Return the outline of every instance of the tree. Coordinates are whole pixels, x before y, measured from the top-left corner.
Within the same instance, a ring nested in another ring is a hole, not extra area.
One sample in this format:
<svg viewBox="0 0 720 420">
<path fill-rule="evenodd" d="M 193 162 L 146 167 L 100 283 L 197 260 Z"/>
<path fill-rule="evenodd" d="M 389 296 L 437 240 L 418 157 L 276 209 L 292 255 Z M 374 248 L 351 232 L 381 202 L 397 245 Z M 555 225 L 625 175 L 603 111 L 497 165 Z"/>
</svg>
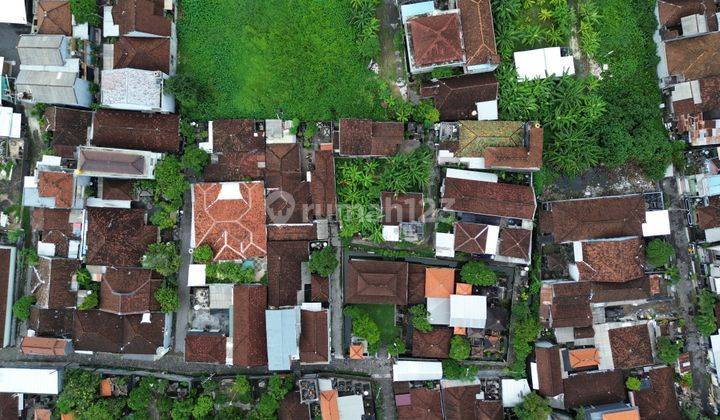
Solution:
<svg viewBox="0 0 720 420">
<path fill-rule="evenodd" d="M 159 160 L 155 168 L 154 174 L 156 186 L 154 190 L 156 202 L 162 199 L 170 202 L 178 208 L 181 206 L 184 193 L 189 186 L 183 175 L 181 162 L 173 155 L 167 155 Z"/>
<path fill-rule="evenodd" d="M 149 222 L 161 229 L 169 229 L 174 227 L 177 223 L 178 209 L 173 203 L 162 200 L 155 203 L 155 207 Z"/>
<path fill-rule="evenodd" d="M 16 318 L 20 320 L 24 321 L 28 319 L 30 315 L 30 308 L 36 301 L 35 296 L 31 295 L 26 295 L 17 300 L 14 304 L 12 308 L 13 313 Z"/>
<path fill-rule="evenodd" d="M 159 288 L 155 291 L 154 296 L 155 300 L 157 301 L 161 308 L 162 312 L 167 313 L 171 313 L 177 310 L 179 306 L 179 299 L 178 294 L 176 289 L 167 286 Z"/>
<path fill-rule="evenodd" d="M 81 290 L 90 290 L 95 292 L 99 292 L 100 287 L 100 283 L 93 281 L 90 273 L 86 267 L 79 267 L 75 273 L 77 281 Z"/>
<path fill-rule="evenodd" d="M 396 337 L 393 342 L 388 348 L 387 350 L 389 355 L 395 357 L 396 357 L 406 352 L 406 348 L 405 343 L 400 337 Z"/>
<path fill-rule="evenodd" d="M 670 260 L 675 254 L 673 246 L 667 242 L 661 239 L 653 239 L 648 245 L 646 249 L 646 258 L 647 262 L 656 267 L 660 267 L 664 266 L 670 262 Z"/>
<path fill-rule="evenodd" d="M 497 280 L 496 273 L 486 266 L 483 262 L 477 261 L 470 261 L 463 265 L 460 275 L 462 280 L 466 283 L 478 286 L 491 286 L 496 284 Z"/>
<path fill-rule="evenodd" d="M 694 322 L 699 331 L 705 336 L 709 336 L 713 334 L 718 330 L 716 318 L 714 313 L 714 309 L 716 298 L 712 292 L 706 289 L 703 289 L 698 296 L 698 310 L 693 319 Z"/>
<path fill-rule="evenodd" d="M 244 403 L 249 403 L 251 400 L 251 394 L 252 388 L 250 383 L 246 376 L 242 375 L 237 375 L 232 387 L 232 390 L 238 400 Z"/>
<path fill-rule="evenodd" d="M 411 320 L 413 327 L 419 331 L 424 332 L 429 332 L 433 330 L 433 328 L 428 319 L 429 314 L 424 304 L 419 304 L 414 306 L 410 307 L 409 311 L 412 316 Z"/>
<path fill-rule="evenodd" d="M 214 257 L 214 253 L 210 245 L 206 244 L 202 244 L 194 249 L 193 254 L 193 261 L 197 264 L 207 264 L 211 262 Z"/>
<path fill-rule="evenodd" d="M 258 404 L 255 408 L 250 414 L 249 419 L 274 419 L 277 411 L 279 407 L 279 402 L 268 393 L 262 394 L 262 396 Z"/>
<path fill-rule="evenodd" d="M 99 304 L 99 300 L 98 293 L 92 292 L 86 296 L 78 307 L 77 310 L 84 311 L 96 308 Z"/>
<path fill-rule="evenodd" d="M 446 359 L 442 361 L 443 374 L 444 378 L 448 379 L 463 380 L 469 381 L 475 379 L 478 372 L 477 366 L 471 365 L 464 365 L 452 359 Z"/>
<path fill-rule="evenodd" d="M 454 335 L 450 342 L 450 358 L 454 360 L 461 361 L 466 359 L 470 356 L 471 348 L 469 340 L 465 337 L 461 335 Z"/>
<path fill-rule="evenodd" d="M 181 262 L 177 247 L 174 243 L 170 242 L 164 243 L 154 243 L 149 245 L 147 251 L 141 261 L 143 267 L 155 270 L 160 274 L 166 277 L 177 273 L 179 269 Z"/>
<path fill-rule="evenodd" d="M 127 404 L 130 409 L 136 412 L 140 412 L 145 413 L 150 402 L 153 399 L 157 396 L 163 395 L 167 386 L 167 381 L 150 377 L 142 377 L 136 386 L 133 387 L 129 394 Z"/>
<path fill-rule="evenodd" d="M 198 175 L 202 174 L 204 169 L 210 160 L 210 156 L 203 150 L 196 146 L 192 146 L 190 147 L 186 147 L 184 153 L 182 157 L 182 164 L 183 168 L 191 170 Z"/>
<path fill-rule="evenodd" d="M 193 398 L 189 396 L 182 400 L 175 402 L 171 411 L 171 416 L 173 420 L 189 420 L 193 414 L 193 410 L 195 407 L 195 403 Z"/>
<path fill-rule="evenodd" d="M 209 415 L 213 411 L 214 405 L 212 397 L 208 395 L 201 395 L 197 400 L 192 410 L 193 417 L 197 419 L 201 419 Z"/>
<path fill-rule="evenodd" d="M 113 419 L 121 418 L 126 406 L 126 398 L 116 397 L 114 398 L 106 398 L 97 400 L 93 403 L 85 410 L 78 413 L 75 417 L 79 420 Z"/>
<path fill-rule="evenodd" d="M 205 101 L 205 89 L 197 79 L 185 73 L 168 78 L 164 82 L 168 92 L 173 94 L 179 103 L 183 114 L 194 111 L 200 104 Z"/>
<path fill-rule="evenodd" d="M 365 339 L 368 343 L 368 352 L 373 353 L 377 351 L 377 346 L 380 340 L 380 331 L 378 326 L 367 312 L 355 306 L 347 306 L 344 311 L 345 315 L 350 316 L 352 320 L 352 333 L 356 336 Z"/>
<path fill-rule="evenodd" d="M 310 257 L 309 266 L 310 271 L 321 276 L 326 277 L 333 273 L 339 264 L 335 250 L 332 246 L 326 246 L 321 250 L 313 252 Z"/>
<path fill-rule="evenodd" d="M 84 370 L 69 370 L 65 372 L 64 378 L 63 389 L 58 398 L 56 406 L 60 413 L 65 414 L 75 411 L 81 412 L 90 407 L 97 395 L 100 382 L 100 375 Z"/>
<path fill-rule="evenodd" d="M 519 419 L 528 420 L 546 420 L 553 410 L 549 406 L 547 400 L 533 391 L 525 396 L 522 403 L 512 409 Z"/>
<path fill-rule="evenodd" d="M 671 365 L 675 363 L 678 359 L 685 343 L 681 340 L 673 341 L 667 337 L 663 336 L 658 339 L 658 354 L 661 361 L 666 364 Z"/>
<path fill-rule="evenodd" d="M 36 266 L 39 262 L 39 257 L 36 250 L 32 248 L 24 248 L 19 252 L 23 258 L 25 268 L 26 267 L 32 267 Z"/>
<path fill-rule="evenodd" d="M 641 383 L 640 379 L 636 377 L 632 376 L 628 377 L 625 383 L 627 389 L 631 391 L 639 391 L 641 387 Z"/>
<path fill-rule="evenodd" d="M 267 392 L 271 395 L 278 401 L 283 400 L 288 392 L 292 389 L 292 381 L 285 377 L 275 374 L 268 381 Z"/>
<path fill-rule="evenodd" d="M 100 17 L 98 13 L 98 6 L 96 0 L 70 0 L 70 8 L 75 21 L 79 24 L 88 23 L 93 26 L 99 26 L 101 23 Z"/>
</svg>

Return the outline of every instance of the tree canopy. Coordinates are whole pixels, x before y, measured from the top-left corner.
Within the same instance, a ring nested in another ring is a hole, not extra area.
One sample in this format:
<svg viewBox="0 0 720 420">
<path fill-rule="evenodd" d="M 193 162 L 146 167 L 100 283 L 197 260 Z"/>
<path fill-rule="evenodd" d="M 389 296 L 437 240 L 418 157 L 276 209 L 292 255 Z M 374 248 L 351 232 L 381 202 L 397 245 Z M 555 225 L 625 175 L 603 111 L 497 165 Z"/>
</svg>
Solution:
<svg viewBox="0 0 720 420">
<path fill-rule="evenodd" d="M 334 272 L 339 264 L 335 249 L 331 246 L 326 246 L 321 250 L 312 252 L 308 266 L 310 271 L 323 277 L 327 277 Z"/>
<path fill-rule="evenodd" d="M 667 265 L 675 254 L 673 246 L 667 242 L 661 239 L 653 239 L 648 245 L 646 249 L 646 258 L 647 262 L 656 267 L 661 267 Z"/>
<path fill-rule="evenodd" d="M 528 420 L 546 420 L 552 411 L 546 399 L 534 392 L 531 392 L 525 396 L 522 403 L 512 409 L 519 419 Z"/>
<path fill-rule="evenodd" d="M 495 272 L 480 261 L 471 261 L 464 264 L 460 273 L 461 279 L 466 283 L 478 286 L 491 286 L 497 284 L 497 276 Z"/>
<path fill-rule="evenodd" d="M 174 243 L 170 242 L 164 243 L 154 243 L 149 245 L 147 251 L 143 257 L 141 263 L 144 268 L 150 268 L 167 277 L 177 273 L 179 269 L 181 262 L 177 247 Z"/>
</svg>

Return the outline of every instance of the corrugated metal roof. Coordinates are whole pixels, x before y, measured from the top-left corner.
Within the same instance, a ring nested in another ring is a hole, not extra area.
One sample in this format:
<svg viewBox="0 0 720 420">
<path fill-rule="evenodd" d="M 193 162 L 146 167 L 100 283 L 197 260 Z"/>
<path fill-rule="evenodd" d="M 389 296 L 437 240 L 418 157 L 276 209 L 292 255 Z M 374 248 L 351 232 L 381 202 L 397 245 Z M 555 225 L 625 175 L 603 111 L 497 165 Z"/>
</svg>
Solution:
<svg viewBox="0 0 720 420">
<path fill-rule="evenodd" d="M 291 359 L 295 360 L 299 358 L 300 307 L 275 310 L 266 310 L 266 329 L 268 360 L 268 369 L 272 371 L 283 370 L 290 370 Z"/>
</svg>

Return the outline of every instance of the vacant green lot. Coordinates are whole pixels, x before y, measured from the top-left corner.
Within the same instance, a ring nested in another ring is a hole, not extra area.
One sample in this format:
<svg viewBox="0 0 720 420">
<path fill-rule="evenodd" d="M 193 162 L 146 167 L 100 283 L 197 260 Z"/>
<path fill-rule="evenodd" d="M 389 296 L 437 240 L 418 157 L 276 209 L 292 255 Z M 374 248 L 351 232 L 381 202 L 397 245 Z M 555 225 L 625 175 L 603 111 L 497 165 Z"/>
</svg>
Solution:
<svg viewBox="0 0 720 420">
<path fill-rule="evenodd" d="M 400 335 L 399 327 L 395 325 L 395 305 L 373 304 L 360 304 L 358 305 L 353 305 L 365 310 L 376 323 L 378 325 L 380 332 L 380 342 L 383 344 L 388 345 L 393 343 L 394 339 Z"/>
<path fill-rule="evenodd" d="M 204 93 L 197 108 L 183 110 L 191 117 L 199 119 L 253 117 L 259 118 L 274 117 L 278 109 L 283 109 L 285 118 L 299 118 L 303 120 L 325 120 L 340 117 L 384 118 L 385 112 L 379 105 L 377 84 L 373 73 L 366 69 L 370 55 L 377 50 L 377 40 L 374 46 L 356 42 L 358 35 L 352 24 L 353 11 L 348 0 L 182 0 L 182 14 L 178 24 L 180 73 L 192 76 L 202 87 Z"/>
</svg>

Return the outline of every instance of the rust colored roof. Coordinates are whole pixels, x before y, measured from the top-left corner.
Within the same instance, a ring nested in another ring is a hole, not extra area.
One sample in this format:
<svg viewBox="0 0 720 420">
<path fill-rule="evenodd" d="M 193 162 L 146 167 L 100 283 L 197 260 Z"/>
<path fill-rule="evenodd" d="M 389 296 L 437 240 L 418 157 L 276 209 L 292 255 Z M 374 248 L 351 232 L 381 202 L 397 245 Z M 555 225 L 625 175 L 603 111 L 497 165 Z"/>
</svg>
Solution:
<svg viewBox="0 0 720 420">
<path fill-rule="evenodd" d="M 337 400 L 338 398 L 338 390 L 329 390 L 327 391 L 322 391 L 319 398 L 320 400 L 320 405 L 322 420 L 340 420 L 339 408 Z"/>
<path fill-rule="evenodd" d="M 55 197 L 55 208 L 71 208 L 73 203 L 74 191 L 74 181 L 72 173 L 43 171 L 39 173 L 38 180 L 38 189 L 40 197 Z"/>
<path fill-rule="evenodd" d="M 620 402 L 624 402 L 626 398 L 626 392 L 622 370 L 609 371 L 586 373 L 582 373 L 571 375 L 563 380 L 565 408 L 568 409 L 591 405 L 600 405 Z"/>
<path fill-rule="evenodd" d="M 592 338 L 593 338 L 595 333 L 593 328 L 591 327 L 581 327 L 577 328 L 573 328 L 573 336 L 575 339 Z"/>
<path fill-rule="evenodd" d="M 712 15 L 715 13 L 716 7 L 713 1 L 709 0 L 659 0 L 658 3 L 659 24 L 665 26 L 669 27 L 681 25 L 681 18 L 695 14 Z"/>
<path fill-rule="evenodd" d="M 281 180 L 282 174 L 293 173 L 300 175 L 300 148 L 298 143 L 291 144 L 271 144 L 266 146 L 266 177 L 269 188 L 278 188 L 282 186 Z"/>
<path fill-rule="evenodd" d="M 535 346 L 535 356 L 537 367 L 539 386 L 539 393 L 544 396 L 549 397 L 553 397 L 563 393 L 562 369 L 562 363 L 560 355 L 560 351 L 557 346 L 547 347 L 539 347 Z"/>
<path fill-rule="evenodd" d="M 167 37 L 171 36 L 171 26 L 172 20 L 165 17 L 164 6 L 164 0 L 119 0 L 116 5 L 112 7 L 112 15 L 114 23 L 119 26 L 120 35 L 125 35 L 135 32 L 139 32 L 151 34 L 163 37 Z"/>
<path fill-rule="evenodd" d="M 674 378 L 674 370 L 670 367 L 664 367 L 651 370 L 646 374 L 650 381 L 650 388 L 634 392 L 635 403 L 639 409 L 640 414 L 639 418 L 651 420 L 677 419 L 682 418 L 675 390 Z"/>
<path fill-rule="evenodd" d="M 406 24 L 412 58 L 416 67 L 424 67 L 447 63 L 460 62 L 464 60 L 464 54 L 460 30 L 460 14 L 455 12 L 436 15 L 426 15 L 411 18 Z"/>
<path fill-rule="evenodd" d="M 390 225 L 397 225 L 402 222 L 409 222 L 424 221 L 423 214 L 424 210 L 423 197 L 423 193 L 416 193 L 396 194 L 389 192 L 381 192 L 381 207 L 383 214 L 383 224 Z"/>
<path fill-rule="evenodd" d="M 329 300 L 329 288 L 330 286 L 328 278 L 313 274 L 311 278 L 311 301 L 316 302 L 327 303 Z"/>
<path fill-rule="evenodd" d="M 65 0 L 40 0 L 35 11 L 37 34 L 59 35 L 72 36 L 72 14 L 69 2 Z"/>
<path fill-rule="evenodd" d="M 99 389 L 99 395 L 102 397 L 108 397 L 112 396 L 112 382 L 110 378 L 105 378 L 100 381 Z"/>
<path fill-rule="evenodd" d="M 455 236 L 454 245 L 455 251 L 476 254 L 485 254 L 485 249 L 489 226 L 485 224 L 466 222 L 454 222 L 454 228 Z"/>
<path fill-rule="evenodd" d="M 121 268 L 109 267 L 103 277 L 101 282 L 99 310 L 120 315 L 137 314 L 160 310 L 160 306 L 154 297 L 155 291 L 161 287 L 162 279 L 152 279 L 153 270 L 138 268 Z"/>
<path fill-rule="evenodd" d="M 217 158 L 217 163 L 211 163 L 205 168 L 204 179 L 211 181 L 238 181 L 247 177 L 252 178 L 262 178 L 262 171 L 258 166 L 260 162 L 265 162 L 265 132 L 255 132 L 255 120 L 245 120 L 215 120 L 212 125 L 213 143 L 213 153 Z"/>
<path fill-rule="evenodd" d="M 408 304 L 412 305 L 417 304 L 425 303 L 425 273 L 426 267 L 421 264 L 408 263 Z"/>
<path fill-rule="evenodd" d="M 267 306 L 267 287 L 263 285 L 235 285 L 233 289 L 233 365 L 240 366 L 261 366 L 267 364 L 267 348 L 265 322 L 265 310 Z"/>
<path fill-rule="evenodd" d="M 639 413 L 638 407 L 629 407 L 622 411 L 606 413 L 602 413 L 602 420 L 641 420 Z"/>
<path fill-rule="evenodd" d="M 654 283 L 647 276 L 642 278 L 622 283 L 608 283 L 592 282 L 592 302 L 615 302 L 627 300 L 641 299 L 645 299 L 650 297 L 654 294 L 652 288 Z"/>
<path fill-rule="evenodd" d="M 41 257 L 37 266 L 32 272 L 33 288 L 37 306 L 44 309 L 58 309 L 71 308 L 76 306 L 77 296 L 76 292 L 71 291 L 71 283 L 75 273 L 81 267 L 81 261 L 76 259 L 55 258 Z"/>
<path fill-rule="evenodd" d="M 45 130 L 52 131 L 53 135 L 51 144 L 56 155 L 66 158 L 73 158 L 76 150 L 76 147 L 87 143 L 88 131 L 92 117 L 92 112 L 74 109 L 51 106 L 46 109 L 44 115 L 47 124 Z"/>
<path fill-rule="evenodd" d="M 196 333 L 190 332 L 186 335 L 185 344 L 185 362 L 199 362 L 208 363 L 225 364 L 226 358 L 227 339 L 224 335 L 216 333 Z"/>
<path fill-rule="evenodd" d="M 456 335 L 467 335 L 467 329 L 464 327 L 453 327 L 453 334 Z"/>
<path fill-rule="evenodd" d="M 501 58 L 497 53 L 496 47 L 492 12 L 490 0 L 458 0 L 457 5 L 460 11 L 461 17 L 461 24 L 466 57 L 466 66 L 470 66 L 486 64 L 499 64 Z"/>
<path fill-rule="evenodd" d="M 287 393 L 280 405 L 278 412 L 279 420 L 310 420 L 309 406 L 300 402 L 300 391 L 294 391 Z"/>
<path fill-rule="evenodd" d="M 540 300 L 539 317 L 541 322 L 549 328 L 572 327 L 588 327 L 592 326 L 592 314 L 589 302 L 591 291 L 591 284 L 583 282 L 562 282 L 564 283 L 546 284 L 542 285 L 540 293 Z"/>
<path fill-rule="evenodd" d="M 600 356 L 598 350 L 593 347 L 588 348 L 569 350 L 568 354 L 570 363 L 570 367 L 573 369 L 578 369 L 595 366 L 599 366 L 599 360 Z"/>
<path fill-rule="evenodd" d="M 700 229 L 710 229 L 716 227 L 720 227 L 720 197 L 716 196 L 709 197 L 707 206 L 699 207 L 696 208 L 696 212 L 697 222 Z"/>
<path fill-rule="evenodd" d="M 268 296 L 268 305 L 273 307 L 290 306 L 298 305 L 297 293 L 302 287 L 301 268 L 301 264 L 309 259 L 308 241 L 268 241 L 267 266 Z"/>
<path fill-rule="evenodd" d="M 532 238 L 532 231 L 526 229 L 506 228 L 500 228 L 499 239 L 499 255 L 508 257 L 517 258 L 530 261 L 530 249 Z"/>
<path fill-rule="evenodd" d="M 449 357 L 450 345 L 450 341 L 453 335 L 453 329 L 448 327 L 434 326 L 433 330 L 427 333 L 414 329 L 412 339 L 412 356 L 416 357 L 440 359 L 444 359 Z"/>
<path fill-rule="evenodd" d="M 20 418 L 20 413 L 18 410 L 18 395 L 9 393 L 0 393 L 0 417 L 7 419 L 12 419 L 14 420 Z M 48 415 L 48 419 L 50 418 Z"/>
<path fill-rule="evenodd" d="M 388 156 L 396 154 L 399 150 L 404 140 L 404 124 L 397 122 L 376 122 L 368 120 L 352 119 L 341 119 L 339 125 L 339 147 L 341 155 L 350 156 Z"/>
<path fill-rule="evenodd" d="M 494 216 L 524 219 L 533 219 L 536 205 L 533 190 L 530 186 L 467 180 L 454 178 L 445 178 L 443 199 L 448 200 L 445 206 L 447 210 Z"/>
<path fill-rule="evenodd" d="M 461 420 L 476 419 L 475 410 L 475 406 L 476 396 L 483 391 L 482 386 L 478 385 L 470 386 L 459 386 L 444 388 L 442 392 L 443 396 L 444 413 L 446 420 Z"/>
<path fill-rule="evenodd" d="M 134 189 L 134 183 L 129 180 L 102 178 L 102 198 L 109 200 L 125 200 L 132 201 L 136 199 L 136 195 Z"/>
<path fill-rule="evenodd" d="M 464 283 L 459 283 L 459 282 L 455 284 L 455 294 L 460 295 L 472 295 L 472 285 Z"/>
<path fill-rule="evenodd" d="M 669 75 L 684 76 L 685 80 L 694 80 L 715 75 L 720 74 L 720 32 L 710 32 L 703 35 L 676 39 L 665 42 L 665 49 L 667 60 L 667 64 Z"/>
<path fill-rule="evenodd" d="M 442 298 L 449 298 L 454 291 L 455 277 L 455 269 L 451 268 L 427 267 L 425 277 L 425 297 Z"/>
<path fill-rule="evenodd" d="M 315 224 L 294 224 L 272 225 L 273 224 L 267 226 L 267 231 L 268 241 L 308 241 L 317 239 L 317 230 Z"/>
<path fill-rule="evenodd" d="M 48 409 L 44 408 L 34 408 L 33 411 L 34 420 L 51 420 L 52 416 L 52 411 Z"/>
<path fill-rule="evenodd" d="M 139 266 L 141 260 L 149 245 L 157 241 L 158 233 L 157 227 L 145 224 L 145 209 L 140 209 L 87 208 L 87 250 L 85 263 L 95 265 Z"/>
<path fill-rule="evenodd" d="M 353 259 L 349 261 L 346 277 L 345 302 L 350 303 L 387 304 L 406 305 L 408 288 L 408 264 L 404 262 L 368 260 Z"/>
<path fill-rule="evenodd" d="M 336 213 L 336 186 L 334 157 L 331 149 L 330 151 L 316 151 L 314 161 L 315 169 L 311 174 L 311 180 L 310 187 L 315 216 L 319 218 L 327 217 Z"/>
<path fill-rule="evenodd" d="M 491 401 L 477 400 L 474 402 L 475 412 L 475 419 L 488 420 L 502 420 L 504 416 L 502 402 L 500 401 Z"/>
<path fill-rule="evenodd" d="M 350 359 L 356 360 L 360 360 L 364 359 L 364 348 L 362 344 L 358 344 L 356 345 L 352 345 L 350 346 L 349 355 Z"/>
<path fill-rule="evenodd" d="M 121 316 L 97 310 L 88 311 L 75 311 L 74 316 L 73 341 L 77 350 L 132 354 L 155 354 L 158 347 L 162 346 L 164 338 L 165 314 L 152 313 L 150 323 L 141 323 L 142 315 L 133 315 Z"/>
<path fill-rule="evenodd" d="M 430 84 L 425 84 L 421 87 L 420 94 L 424 99 L 433 98 L 434 106 L 439 110 L 441 121 L 452 121 L 476 118 L 477 114 L 476 103 L 497 100 L 498 96 L 498 83 L 494 73 L 478 73 L 440 79 Z"/>
<path fill-rule="evenodd" d="M 543 135 L 543 130 L 538 123 L 534 123 L 530 128 L 529 137 L 529 145 L 517 147 L 489 147 L 485 149 L 483 155 L 486 167 L 491 168 L 524 169 L 529 170 L 540 169 L 542 165 Z"/>
<path fill-rule="evenodd" d="M 267 245 L 265 221 L 265 192 L 262 182 L 237 182 L 241 197 L 236 199 L 219 199 L 220 194 L 224 184 L 216 183 L 200 183 L 193 186 L 194 243 L 196 247 L 203 244 L 211 245 L 215 255 L 215 261 L 224 260 L 238 260 L 265 256 Z"/>
<path fill-rule="evenodd" d="M 431 390 L 424 387 L 410 389 L 411 405 L 405 406 L 397 407 L 398 418 L 402 420 L 442 420 L 443 416 L 441 400 L 441 394 L 439 390 Z"/>
<path fill-rule="evenodd" d="M 73 316 L 74 310 L 70 309 L 42 309 L 32 305 L 30 312 L 30 317 L 28 321 L 28 327 L 34 330 L 38 336 L 44 336 L 63 337 L 70 336 L 72 332 Z"/>
<path fill-rule="evenodd" d="M 160 71 L 166 74 L 170 73 L 170 38 L 141 38 L 121 36 L 114 44 L 114 68 L 130 68 L 154 71 Z"/>
<path fill-rule="evenodd" d="M 68 355 L 68 341 L 61 339 L 37 337 L 23 337 L 21 344 L 21 350 L 24 355 L 39 355 L 60 356 Z"/>
<path fill-rule="evenodd" d="M 631 239 L 584 242 L 582 244 L 582 261 L 576 262 L 581 281 L 616 282 L 623 282 L 637 279 L 643 277 L 645 256 L 644 251 L 644 241 L 640 238 L 629 238 Z"/>
<path fill-rule="evenodd" d="M 10 270 L 12 254 L 11 249 L 5 248 L 0 248 L 0 280 L 7 286 L 0 287 L 0 314 L 6 314 L 7 310 L 7 294 L 8 290 L 7 283 L 9 276 L 11 275 Z M 0 333 L 4 338 L 5 323 L 6 315 L 1 317 L 2 321 L 0 324 Z M 32 327 L 32 316 L 29 322 L 29 327 Z"/>
<path fill-rule="evenodd" d="M 144 150 L 156 152 L 179 152 L 181 141 L 179 133 L 179 116 L 174 114 L 147 113 L 102 109 L 95 112 L 93 119 L 93 133 L 92 144 L 96 146 L 136 150 Z"/>
<path fill-rule="evenodd" d="M 551 236 L 556 243 L 594 239 L 601 239 L 631 236 L 642 236 L 642 224 L 645 220 L 645 202 L 641 194 L 613 197 L 606 197 L 548 202 L 543 204 L 539 213 L 539 227 L 542 234 Z"/>
<path fill-rule="evenodd" d="M 641 324 L 633 326 L 612 329 L 608 331 L 614 366 L 617 369 L 629 369 L 653 364 L 654 360 L 653 358 L 651 340 L 647 324 Z"/>
<path fill-rule="evenodd" d="M 80 240 L 79 236 L 73 231 L 73 226 L 70 222 L 70 215 L 71 211 L 68 209 L 57 209 L 33 208 L 31 218 L 31 227 L 32 231 L 37 233 L 39 241 L 55 244 L 55 255 L 59 257 L 64 257 L 68 256 L 69 246 L 70 240 Z"/>
<path fill-rule="evenodd" d="M 329 363 L 329 343 L 328 320 L 328 310 L 314 311 L 301 310 L 301 331 L 299 343 L 301 363 Z"/>
</svg>

